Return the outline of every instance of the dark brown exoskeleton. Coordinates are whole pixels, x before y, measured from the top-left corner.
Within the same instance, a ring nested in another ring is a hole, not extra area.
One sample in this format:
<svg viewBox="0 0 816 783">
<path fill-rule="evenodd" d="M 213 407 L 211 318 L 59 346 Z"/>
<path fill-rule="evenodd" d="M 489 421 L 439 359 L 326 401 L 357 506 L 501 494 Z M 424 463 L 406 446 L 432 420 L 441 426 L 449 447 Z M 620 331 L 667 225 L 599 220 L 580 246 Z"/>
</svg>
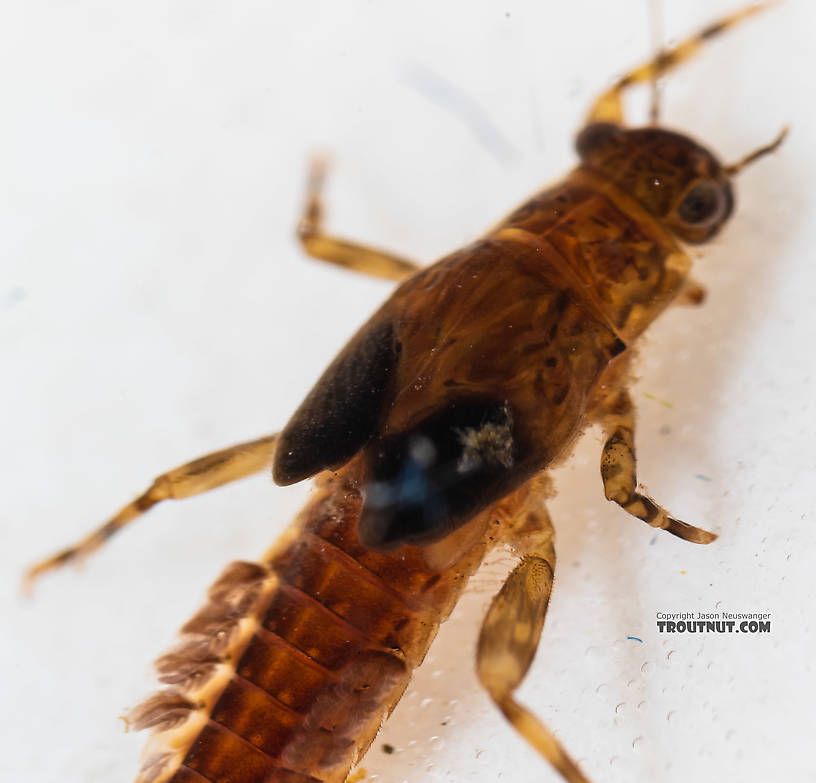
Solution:
<svg viewBox="0 0 816 783">
<path fill-rule="evenodd" d="M 491 547 L 508 545 L 521 558 L 489 608 L 478 645 L 477 675 L 508 721 L 571 783 L 587 780 L 544 724 L 512 697 L 534 657 L 551 592 L 555 562 L 552 527 L 545 506 L 548 467 L 567 456 L 575 439 L 589 424 L 600 423 L 607 435 L 600 463 L 605 496 L 639 519 L 691 542 L 709 544 L 716 536 L 678 520 L 636 489 L 633 408 L 627 392 L 631 351 L 641 333 L 672 301 L 700 302 L 703 291 L 689 279 L 690 261 L 681 243 L 703 243 L 719 232 L 735 207 L 731 179 L 746 163 L 776 148 L 782 137 L 730 167 L 686 136 L 654 126 L 629 130 L 622 125 L 621 92 L 631 84 L 651 81 L 687 58 L 705 41 L 755 11 L 755 7 L 734 14 L 629 73 L 597 101 L 576 144 L 581 163 L 562 181 L 536 195 L 483 237 L 426 269 L 402 259 L 328 236 L 322 231 L 322 166 L 315 166 L 300 236 L 309 254 L 368 274 L 405 281 L 337 356 L 280 434 L 238 445 L 170 471 L 83 542 L 30 569 L 30 578 L 88 553 L 162 499 L 187 497 L 272 466 L 276 483 L 289 484 L 318 475 L 316 492 L 290 529 L 258 563 L 232 563 L 210 590 L 208 604 L 183 627 L 179 644 L 156 663 L 164 689 L 131 713 L 136 728 L 154 728 L 139 783 L 342 783 L 393 709 L 468 580 Z"/>
</svg>

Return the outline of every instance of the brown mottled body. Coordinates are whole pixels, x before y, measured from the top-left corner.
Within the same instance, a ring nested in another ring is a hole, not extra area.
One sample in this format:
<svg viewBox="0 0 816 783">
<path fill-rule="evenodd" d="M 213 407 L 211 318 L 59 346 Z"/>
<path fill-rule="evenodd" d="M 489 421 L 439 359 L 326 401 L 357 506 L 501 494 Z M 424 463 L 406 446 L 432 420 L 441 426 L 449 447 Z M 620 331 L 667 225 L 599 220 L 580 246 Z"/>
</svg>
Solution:
<svg viewBox="0 0 816 783">
<path fill-rule="evenodd" d="M 386 315 L 396 323 L 396 336 L 403 347 L 395 398 L 382 430 L 401 432 L 466 390 L 469 395 L 498 394 L 510 402 L 517 418 L 521 451 L 530 454 L 514 476 L 515 487 L 560 455 L 580 430 L 600 376 L 612 360 L 668 305 L 683 285 L 689 262 L 669 233 L 634 200 L 595 173 L 580 167 L 561 183 L 534 196 L 486 236 L 407 280 L 369 321 L 374 324 Z"/>
<path fill-rule="evenodd" d="M 783 136 L 729 167 L 689 137 L 656 126 L 629 130 L 622 125 L 621 90 L 651 80 L 688 58 L 706 40 L 756 11 L 755 6 L 736 13 L 629 73 L 598 99 L 576 144 L 581 163 L 561 182 L 534 196 L 483 237 L 424 270 L 403 258 L 327 235 L 322 230 L 322 163 L 314 167 L 299 236 L 308 252 L 329 262 L 403 283 L 340 352 L 280 433 L 223 450 L 170 471 L 87 539 L 30 569 L 31 577 L 88 553 L 161 499 L 194 495 L 272 465 L 275 482 L 286 485 L 320 474 L 318 491 L 281 541 L 257 564 L 233 563 L 210 590 L 208 604 L 183 627 L 179 645 L 157 662 L 164 689 L 131 714 L 135 728 L 154 728 L 139 783 L 342 783 L 392 710 L 472 573 L 492 546 L 505 543 L 520 559 L 487 612 L 477 650 L 477 675 L 509 723 L 571 783 L 588 780 L 547 728 L 513 697 L 535 654 L 553 585 L 555 558 L 552 526 L 543 503 L 548 491 L 546 469 L 565 456 L 582 428 L 598 422 L 606 432 L 600 471 L 605 495 L 634 517 L 694 543 L 708 544 L 717 536 L 674 518 L 637 488 L 634 409 L 627 390 L 632 345 L 671 302 L 701 302 L 705 292 L 688 277 L 690 262 L 680 243 L 704 243 L 719 232 L 734 208 L 731 178 L 744 166 L 779 146 Z"/>
<path fill-rule="evenodd" d="M 501 394 L 513 407 L 527 464 L 517 466 L 503 493 L 511 492 L 564 453 L 587 420 L 587 409 L 598 405 L 598 385 L 613 358 L 625 349 L 620 333 L 633 340 L 683 286 L 685 267 L 675 241 L 643 210 L 594 173 L 580 167 L 561 183 L 533 197 L 486 236 L 407 280 L 369 321 L 375 324 L 387 313 L 403 349 L 395 398 L 382 431 L 404 431 L 465 389 L 471 394 Z M 461 590 L 490 543 L 476 520 L 476 539 L 465 539 L 465 552 L 453 552 L 442 572 L 431 567 L 423 547 L 403 547 L 391 553 L 372 552 L 358 541 L 362 469 L 358 460 L 323 482 L 320 491 L 301 514 L 291 540 L 264 560 L 276 582 L 253 610 L 259 625 L 236 659 L 234 672 L 173 776 L 168 778 L 157 765 L 143 783 L 222 783 L 342 781 L 399 698 Z M 173 663 L 183 671 L 187 661 Z M 496 515 L 491 507 L 482 518 Z"/>
<path fill-rule="evenodd" d="M 669 231 L 640 203 L 607 177 L 587 166 L 576 169 L 562 182 L 532 199 L 513 213 L 491 233 L 496 236 L 529 244 L 563 280 L 565 289 L 582 305 L 585 318 L 602 321 L 629 346 L 671 302 L 682 287 L 690 267 L 689 260 Z"/>
<path fill-rule="evenodd" d="M 337 475 L 324 475 L 317 491 L 285 537 L 259 564 L 232 564 L 210 592 L 211 602 L 184 627 L 179 647 L 158 661 L 159 678 L 170 686 L 135 710 L 131 718 L 136 727 L 157 729 L 140 780 L 144 783 L 229 783 L 343 781 L 353 763 L 361 757 L 408 684 L 412 670 L 422 661 L 438 629 L 495 537 L 483 534 L 489 515 L 475 521 L 477 534 L 443 546 L 438 554 L 446 560 L 444 571 L 429 562 L 428 552 L 409 546 L 392 553 L 374 553 L 359 544 L 355 530 L 361 505 L 360 464 L 355 461 Z M 515 494 L 494 509 L 493 514 L 509 520 L 527 493 Z M 228 671 L 213 694 L 205 695 L 219 665 Z M 250 620 L 253 626 L 244 640 L 234 644 L 238 623 Z"/>
</svg>

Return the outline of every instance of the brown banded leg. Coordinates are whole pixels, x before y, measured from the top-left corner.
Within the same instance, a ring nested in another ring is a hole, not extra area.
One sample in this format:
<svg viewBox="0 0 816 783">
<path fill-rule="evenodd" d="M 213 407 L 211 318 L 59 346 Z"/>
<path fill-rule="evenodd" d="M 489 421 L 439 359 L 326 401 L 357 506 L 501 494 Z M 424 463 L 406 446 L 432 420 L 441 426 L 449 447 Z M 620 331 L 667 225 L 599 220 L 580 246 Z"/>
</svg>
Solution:
<svg viewBox="0 0 816 783">
<path fill-rule="evenodd" d="M 606 498 L 616 503 L 629 513 L 654 527 L 664 529 L 676 536 L 694 543 L 706 544 L 716 539 L 716 535 L 671 517 L 667 511 L 647 496 L 637 491 L 637 477 L 634 441 L 634 410 L 628 393 L 624 390 L 613 393 L 607 401 L 603 422 L 607 435 L 601 458 L 601 473 Z"/>
<path fill-rule="evenodd" d="M 588 783 L 587 779 L 553 734 L 532 712 L 515 700 L 513 693 L 525 677 L 538 646 L 552 589 L 555 557 L 548 517 L 540 540 L 528 537 L 524 544 L 526 552 L 494 598 L 482 626 L 477 651 L 477 673 L 481 683 L 515 730 L 532 746 L 570 783 Z"/>
<path fill-rule="evenodd" d="M 328 235 L 323 232 L 323 210 L 321 194 L 325 178 L 326 162 L 322 159 L 314 159 L 310 167 L 306 205 L 303 216 L 298 226 L 297 234 L 306 252 L 312 257 L 338 265 L 359 273 L 395 281 L 402 281 L 420 270 L 421 266 L 411 261 L 389 253 Z"/>
<path fill-rule="evenodd" d="M 149 489 L 123 508 L 109 520 L 78 543 L 27 569 L 24 579 L 24 586 L 30 587 L 34 580 L 44 573 L 86 556 L 101 547 L 109 538 L 162 500 L 188 498 L 261 471 L 271 465 L 278 435 L 274 434 L 252 441 L 235 445 L 199 458 L 169 471 L 156 478 Z"/>
<path fill-rule="evenodd" d="M 623 123 L 622 94 L 627 88 L 636 84 L 650 83 L 654 86 L 658 79 L 674 68 L 692 58 L 706 42 L 757 12 L 769 7 L 770 3 L 758 3 L 744 8 L 729 15 L 710 25 L 671 48 L 662 50 L 652 59 L 635 68 L 623 76 L 607 91 L 596 100 L 587 119 L 587 124 L 599 122 Z"/>
</svg>

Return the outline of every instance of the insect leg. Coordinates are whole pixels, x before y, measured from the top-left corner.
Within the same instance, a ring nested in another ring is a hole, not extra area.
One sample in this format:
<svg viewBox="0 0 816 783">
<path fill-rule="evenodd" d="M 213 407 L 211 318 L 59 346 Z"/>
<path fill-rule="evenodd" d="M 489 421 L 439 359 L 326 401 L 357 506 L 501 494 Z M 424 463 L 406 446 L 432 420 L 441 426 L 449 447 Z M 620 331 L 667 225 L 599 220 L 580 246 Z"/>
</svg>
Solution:
<svg viewBox="0 0 816 783">
<path fill-rule="evenodd" d="M 252 441 L 235 445 L 201 457 L 171 470 L 157 477 L 146 491 L 124 507 L 104 524 L 76 544 L 30 567 L 24 576 L 24 585 L 29 586 L 44 573 L 86 556 L 99 548 L 112 536 L 161 501 L 168 499 L 179 499 L 193 496 L 256 473 L 271 465 L 278 435 L 274 434 Z"/>
<path fill-rule="evenodd" d="M 735 25 L 751 15 L 768 7 L 769 3 L 759 3 L 744 8 L 729 15 L 710 25 L 671 48 L 662 50 L 652 59 L 638 66 L 623 76 L 607 91 L 596 100 L 587 118 L 587 124 L 598 122 L 610 122 L 619 124 L 623 123 L 623 115 L 621 98 L 623 91 L 634 84 L 652 83 L 677 66 L 688 60 L 697 53 L 704 43 Z"/>
<path fill-rule="evenodd" d="M 650 498 L 636 490 L 637 482 L 636 461 L 634 443 L 634 414 L 632 402 L 627 391 L 623 390 L 613 394 L 607 402 L 604 424 L 607 435 L 601 458 L 601 473 L 606 498 L 616 503 L 629 513 L 654 527 L 664 529 L 676 536 L 694 543 L 706 544 L 716 539 L 716 535 L 671 517 L 665 509 Z"/>
<path fill-rule="evenodd" d="M 518 733 L 544 757 L 570 783 L 588 783 L 587 779 L 556 738 L 534 714 L 515 700 L 513 693 L 525 676 L 536 652 L 545 618 L 552 588 L 555 554 L 550 533 L 538 546 L 530 547 L 520 562 L 511 573 L 492 602 L 482 627 L 477 650 L 477 673 L 480 681 L 495 703 Z"/>
<path fill-rule="evenodd" d="M 404 280 L 420 270 L 421 266 L 411 261 L 389 253 L 328 235 L 323 232 L 323 210 L 321 194 L 325 177 L 326 163 L 321 159 L 315 159 L 311 165 L 309 174 L 306 206 L 297 230 L 298 237 L 307 253 L 312 257 L 332 263 L 363 274 L 395 281 Z"/>
</svg>

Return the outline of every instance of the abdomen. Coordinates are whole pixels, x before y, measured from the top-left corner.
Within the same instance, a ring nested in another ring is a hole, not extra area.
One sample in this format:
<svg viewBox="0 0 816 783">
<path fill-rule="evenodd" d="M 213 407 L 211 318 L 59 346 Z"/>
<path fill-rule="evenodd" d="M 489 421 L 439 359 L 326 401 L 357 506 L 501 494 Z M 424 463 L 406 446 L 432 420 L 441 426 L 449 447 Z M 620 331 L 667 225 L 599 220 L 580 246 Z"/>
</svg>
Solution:
<svg viewBox="0 0 816 783">
<path fill-rule="evenodd" d="M 183 628 L 180 646 L 156 663 L 162 680 L 171 686 L 133 712 L 136 728 L 155 727 L 140 783 L 315 783 L 342 783 L 352 765 L 361 757 L 409 682 L 411 671 L 422 661 L 441 621 L 450 611 L 466 580 L 481 558 L 480 552 L 440 574 L 427 567 L 418 548 L 405 548 L 391 554 L 373 554 L 357 542 L 356 527 L 361 502 L 354 463 L 337 476 L 325 481 L 296 523 L 292 539 L 272 550 L 261 564 L 232 564 L 210 591 L 210 603 Z"/>
</svg>

